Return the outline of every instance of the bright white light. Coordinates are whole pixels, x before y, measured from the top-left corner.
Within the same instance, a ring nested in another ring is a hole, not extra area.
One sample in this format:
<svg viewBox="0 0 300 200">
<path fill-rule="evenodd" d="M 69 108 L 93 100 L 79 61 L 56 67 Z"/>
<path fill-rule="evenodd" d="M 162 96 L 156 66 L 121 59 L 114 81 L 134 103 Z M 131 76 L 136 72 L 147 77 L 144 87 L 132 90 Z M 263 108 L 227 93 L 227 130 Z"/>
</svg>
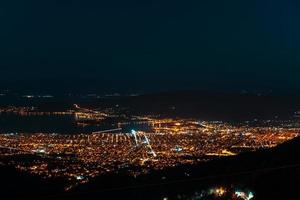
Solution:
<svg viewBox="0 0 300 200">
<path fill-rule="evenodd" d="M 134 137 L 136 145 L 138 145 L 137 136 L 137 134 L 135 130 L 131 130 L 131 133 Z"/>
<path fill-rule="evenodd" d="M 236 196 L 245 200 L 250 200 L 254 198 L 254 194 L 251 192 L 247 195 L 245 192 L 237 191 L 235 193 Z"/>
<path fill-rule="evenodd" d="M 82 176 L 77 176 L 76 179 L 79 180 L 83 180 L 85 178 Z"/>
</svg>

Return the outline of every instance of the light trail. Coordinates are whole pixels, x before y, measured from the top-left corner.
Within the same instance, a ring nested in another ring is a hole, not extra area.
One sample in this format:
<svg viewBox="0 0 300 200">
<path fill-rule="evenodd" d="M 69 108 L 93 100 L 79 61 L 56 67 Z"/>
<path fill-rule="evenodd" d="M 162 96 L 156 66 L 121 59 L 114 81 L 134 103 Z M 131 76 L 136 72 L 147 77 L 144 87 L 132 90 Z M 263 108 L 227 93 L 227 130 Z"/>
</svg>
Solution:
<svg viewBox="0 0 300 200">
<path fill-rule="evenodd" d="M 120 131 L 123 129 L 121 128 L 118 128 L 114 129 L 104 130 L 102 131 L 92 132 L 92 134 L 97 134 L 104 133 L 108 133 L 116 131 Z"/>
</svg>

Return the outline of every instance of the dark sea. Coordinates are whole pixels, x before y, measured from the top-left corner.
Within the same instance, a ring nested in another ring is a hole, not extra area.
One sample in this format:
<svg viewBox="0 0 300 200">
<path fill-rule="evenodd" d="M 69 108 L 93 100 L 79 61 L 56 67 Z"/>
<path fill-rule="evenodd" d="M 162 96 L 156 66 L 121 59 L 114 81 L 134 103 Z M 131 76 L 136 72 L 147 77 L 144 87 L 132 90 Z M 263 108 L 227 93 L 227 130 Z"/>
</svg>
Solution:
<svg viewBox="0 0 300 200">
<path fill-rule="evenodd" d="M 71 134 L 90 133 L 94 131 L 98 131 L 110 129 L 116 126 L 113 124 L 101 124 L 94 126 L 87 126 L 83 127 L 77 125 L 74 115 L 42 115 L 22 116 L 17 114 L 11 113 L 0 113 L 0 133 L 48 133 Z M 46 105 L 59 104 L 59 107 L 65 110 L 67 109 L 66 105 L 69 106 L 73 103 L 70 99 L 65 97 L 55 98 L 34 98 L 30 99 L 12 95 L 10 96 L 0 96 L 0 107 L 15 106 L 35 106 Z"/>
<path fill-rule="evenodd" d="M 94 125 L 89 125 L 84 127 L 77 125 L 74 115 L 54 115 L 32 116 L 21 116 L 16 114 L 12 114 L 2 113 L 0 116 L 0 134 L 3 133 L 48 133 L 71 134 L 77 134 L 84 133 L 86 134 L 94 132 L 101 131 L 118 128 L 117 123 L 109 123 L 105 122 Z M 122 126 L 123 130 L 122 132 L 129 132 L 133 129 L 139 130 L 144 129 L 150 128 L 148 126 L 131 123 Z"/>
</svg>

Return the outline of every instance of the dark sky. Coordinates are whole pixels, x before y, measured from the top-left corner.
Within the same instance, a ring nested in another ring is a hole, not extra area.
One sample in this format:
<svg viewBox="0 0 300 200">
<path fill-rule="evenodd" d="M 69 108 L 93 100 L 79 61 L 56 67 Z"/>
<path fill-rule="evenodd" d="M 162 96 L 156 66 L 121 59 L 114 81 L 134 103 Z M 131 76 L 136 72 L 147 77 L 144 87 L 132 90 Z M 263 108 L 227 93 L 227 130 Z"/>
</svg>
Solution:
<svg viewBox="0 0 300 200">
<path fill-rule="evenodd" d="M 10 0 L 0 2 L 0 80 L 4 81 L 29 80 L 33 81 L 40 80 L 66 80 L 73 84 L 85 81 L 93 83 L 88 87 L 108 84 L 113 87 L 137 88 L 141 90 L 150 88 L 171 89 L 214 89 L 225 90 L 258 89 L 279 89 L 285 91 L 295 91 L 300 89 L 300 0 L 286 0 L 282 1 L 270 0 L 228 0 L 197 0 L 193 1 L 185 0 L 109 0 L 105 1 L 101 0 Z"/>
</svg>

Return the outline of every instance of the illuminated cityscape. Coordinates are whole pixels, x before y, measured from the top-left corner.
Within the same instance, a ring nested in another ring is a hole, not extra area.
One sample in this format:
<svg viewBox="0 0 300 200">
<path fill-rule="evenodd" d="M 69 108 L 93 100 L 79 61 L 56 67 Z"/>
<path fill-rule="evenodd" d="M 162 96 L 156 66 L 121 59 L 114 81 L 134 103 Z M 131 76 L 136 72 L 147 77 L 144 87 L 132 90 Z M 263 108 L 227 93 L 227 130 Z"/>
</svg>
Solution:
<svg viewBox="0 0 300 200">
<path fill-rule="evenodd" d="M 153 170 L 159 170 L 182 165 L 194 165 L 203 163 L 219 157 L 234 156 L 244 152 L 248 152 L 275 147 L 300 135 L 300 128 L 273 126 L 251 126 L 246 123 L 234 125 L 219 121 L 202 121 L 191 119 L 154 118 L 150 116 L 133 116 L 130 122 L 119 122 L 115 128 L 87 133 L 76 134 L 38 133 L 0 133 L 0 164 L 11 166 L 19 170 L 38 175 L 44 178 L 62 178 L 66 180 L 65 190 L 67 191 L 81 184 L 85 184 L 97 176 L 108 173 L 116 173 L 120 170 L 127 169 L 129 175 L 135 177 L 148 173 Z M 81 108 L 75 104 L 75 110 L 66 112 L 47 113 L 35 111 L 34 108 L 9 108 L 1 109 L 1 112 L 11 113 L 26 116 L 30 113 L 36 115 L 58 115 L 63 114 L 74 115 L 76 120 L 84 118 L 86 123 L 103 120 L 107 117 L 111 117 L 109 113 L 100 112 Z M 131 123 L 145 126 L 145 130 L 133 130 L 125 131 L 125 126 Z"/>
<path fill-rule="evenodd" d="M 300 200 L 300 66 L 300 0 L 273 1 L 269 0 L 234 1 L 214 0 L 205 1 L 155 0 L 93 0 L 67 0 L 35 1 L 7 0 L 0 3 L 0 200 L 150 200 Z"/>
</svg>

